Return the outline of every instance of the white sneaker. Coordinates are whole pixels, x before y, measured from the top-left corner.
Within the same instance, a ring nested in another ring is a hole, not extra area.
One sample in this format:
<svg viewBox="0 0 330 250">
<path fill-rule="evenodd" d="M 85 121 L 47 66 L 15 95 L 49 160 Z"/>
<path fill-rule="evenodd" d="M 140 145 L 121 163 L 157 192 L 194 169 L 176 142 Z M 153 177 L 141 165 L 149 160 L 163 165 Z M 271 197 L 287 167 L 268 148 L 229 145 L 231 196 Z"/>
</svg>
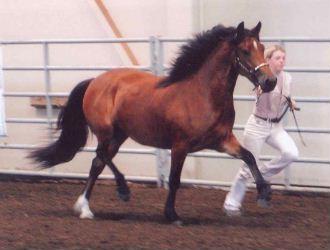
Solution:
<svg viewBox="0 0 330 250">
<path fill-rule="evenodd" d="M 240 209 L 229 209 L 223 208 L 223 210 L 226 215 L 226 216 L 231 217 L 238 217 L 242 215 L 242 213 Z"/>
</svg>

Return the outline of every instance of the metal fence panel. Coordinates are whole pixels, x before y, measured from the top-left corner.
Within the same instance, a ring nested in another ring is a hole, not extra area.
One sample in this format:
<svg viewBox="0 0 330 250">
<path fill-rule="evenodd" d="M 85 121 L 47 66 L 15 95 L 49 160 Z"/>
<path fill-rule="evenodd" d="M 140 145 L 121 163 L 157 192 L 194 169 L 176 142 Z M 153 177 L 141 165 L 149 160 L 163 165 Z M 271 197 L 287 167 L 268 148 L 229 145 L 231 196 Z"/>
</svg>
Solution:
<svg viewBox="0 0 330 250">
<path fill-rule="evenodd" d="M 164 63 L 164 43 L 183 42 L 188 41 L 184 38 L 169 38 L 151 37 L 149 38 L 117 39 L 100 39 L 86 40 L 82 39 L 76 40 L 44 40 L 22 41 L 0 41 L 0 45 L 4 46 L 31 45 L 35 45 L 42 46 L 43 66 L 27 66 L 23 67 L 17 66 L 8 66 L 4 65 L 2 69 L 4 72 L 15 71 L 39 71 L 44 73 L 44 79 L 45 91 L 32 92 L 4 92 L 5 98 L 23 98 L 37 96 L 44 96 L 47 102 L 46 109 L 46 118 L 42 119 L 14 117 L 8 117 L 5 123 L 12 124 L 46 124 L 50 129 L 56 121 L 54 118 L 54 111 L 51 102 L 51 97 L 63 97 L 68 96 L 68 92 L 53 92 L 50 76 L 50 72 L 59 71 L 81 71 L 110 70 L 119 67 L 111 66 L 90 66 L 86 67 L 74 66 L 58 66 L 50 65 L 50 59 L 49 46 L 56 44 L 95 44 L 102 44 L 126 42 L 135 43 L 148 43 L 150 47 L 150 65 L 132 67 L 139 69 L 153 72 L 154 74 L 161 75 L 169 68 Z M 168 151 L 155 149 L 127 148 L 121 148 L 119 152 L 122 154 L 144 154 L 154 156 L 156 160 L 155 164 L 157 167 L 157 178 L 153 178 L 144 176 L 137 176 L 131 179 L 142 180 L 158 180 L 159 185 L 166 185 L 169 165 L 168 159 L 169 155 Z M 263 38 L 262 40 L 266 42 L 293 43 L 291 42 L 327 43 L 330 44 L 330 39 L 314 38 L 316 39 L 304 38 Z M 326 105 L 330 105 L 330 96 L 321 97 L 297 97 L 296 101 L 308 104 L 311 103 L 320 103 Z M 224 154 L 213 152 L 199 152 L 188 156 L 198 158 L 234 159 Z M 14 150 L 27 150 L 35 147 L 36 145 L 15 143 L 1 143 L 0 150 L 16 149 Z M 330 68 L 287 68 L 286 70 L 290 72 L 302 72 L 311 74 L 320 73 L 330 73 Z M 301 157 L 295 162 L 314 164 L 324 164 L 330 166 L 330 162 L 329 158 L 311 158 Z M 330 128 L 302 127 L 300 129 L 302 133 L 323 134 L 327 136 L 330 134 Z M 254 101 L 254 97 L 243 95 L 235 95 L 234 98 L 236 102 L 250 102 Z M 194 179 L 185 182 L 215 185 L 216 182 L 212 181 Z M 15 174 L 24 173 L 15 169 L 3 170 L 0 169 L 0 173 L 11 173 Z M 244 129 L 244 125 L 235 124 L 234 129 L 240 131 Z M 84 152 L 95 152 L 95 147 L 85 147 Z M 260 159 L 267 160 L 274 158 L 272 155 L 263 155 Z M 287 131 L 292 132 L 298 132 L 297 128 L 293 127 L 286 127 Z M 81 176 L 81 174 L 75 173 L 62 173 L 65 176 Z M 286 172 L 287 188 L 291 187 L 289 178 L 290 174 Z M 52 175 L 58 175 L 61 173 L 51 172 L 45 174 Z M 228 185 L 231 183 L 225 182 L 218 182 L 216 183 Z M 53 139 L 53 134 L 49 132 L 49 139 Z M 322 187 L 329 188 L 329 185 Z M 318 186 L 316 182 L 315 187 Z"/>
</svg>

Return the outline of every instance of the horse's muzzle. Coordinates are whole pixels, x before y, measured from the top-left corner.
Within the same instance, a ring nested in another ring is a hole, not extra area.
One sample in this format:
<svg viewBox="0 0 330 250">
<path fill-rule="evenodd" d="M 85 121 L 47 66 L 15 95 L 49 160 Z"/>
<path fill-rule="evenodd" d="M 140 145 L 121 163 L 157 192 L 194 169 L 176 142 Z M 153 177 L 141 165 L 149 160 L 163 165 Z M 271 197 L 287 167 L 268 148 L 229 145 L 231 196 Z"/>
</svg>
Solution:
<svg viewBox="0 0 330 250">
<path fill-rule="evenodd" d="M 258 79 L 259 84 L 263 92 L 268 92 L 272 91 L 275 87 L 277 82 L 277 78 L 276 77 L 272 77 L 261 75 Z"/>
</svg>

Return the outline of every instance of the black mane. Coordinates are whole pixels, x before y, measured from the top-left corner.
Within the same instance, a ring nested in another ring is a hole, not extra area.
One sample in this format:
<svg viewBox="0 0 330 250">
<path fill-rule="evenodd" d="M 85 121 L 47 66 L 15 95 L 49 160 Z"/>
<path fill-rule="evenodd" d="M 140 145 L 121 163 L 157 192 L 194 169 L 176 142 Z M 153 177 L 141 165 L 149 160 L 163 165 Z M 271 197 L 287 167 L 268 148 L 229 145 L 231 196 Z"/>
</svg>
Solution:
<svg viewBox="0 0 330 250">
<path fill-rule="evenodd" d="M 220 42 L 225 40 L 229 38 L 233 38 L 235 32 L 235 28 L 231 27 L 225 27 L 221 25 L 218 25 L 210 30 L 197 34 L 194 38 L 189 40 L 186 44 L 182 46 L 179 55 L 172 65 L 169 75 L 159 82 L 158 87 L 165 87 L 171 85 L 172 83 L 180 81 L 188 78 L 199 69 L 210 54 L 217 46 Z"/>
</svg>

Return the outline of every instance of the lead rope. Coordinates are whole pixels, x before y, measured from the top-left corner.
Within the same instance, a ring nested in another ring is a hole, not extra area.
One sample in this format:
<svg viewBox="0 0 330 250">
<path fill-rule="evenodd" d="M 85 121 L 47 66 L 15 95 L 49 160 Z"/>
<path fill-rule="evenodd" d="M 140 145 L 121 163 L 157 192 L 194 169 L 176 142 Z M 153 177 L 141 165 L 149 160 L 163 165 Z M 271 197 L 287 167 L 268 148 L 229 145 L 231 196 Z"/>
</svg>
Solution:
<svg viewBox="0 0 330 250">
<path fill-rule="evenodd" d="M 301 141 L 304 146 L 306 146 L 305 142 L 304 141 L 302 136 L 301 131 L 298 124 L 297 118 L 296 118 L 294 110 L 300 111 L 299 110 L 301 109 L 299 108 L 293 108 L 292 102 L 290 97 L 286 97 L 285 95 L 286 100 L 287 99 L 289 107 L 290 105 L 290 110 L 292 113 L 295 123 L 295 124 L 297 128 L 298 133 Z"/>
<path fill-rule="evenodd" d="M 299 127 L 297 119 L 294 111 L 300 111 L 300 108 L 296 107 L 294 107 L 290 96 L 286 96 L 283 94 L 283 90 L 285 79 L 282 79 L 283 82 L 282 83 L 281 95 L 285 97 L 287 101 L 288 105 L 281 117 L 283 117 L 286 112 L 287 112 L 288 108 L 289 107 L 294 119 L 297 130 L 301 141 L 304 146 L 306 146 L 306 145 L 302 136 L 301 131 Z"/>
</svg>

